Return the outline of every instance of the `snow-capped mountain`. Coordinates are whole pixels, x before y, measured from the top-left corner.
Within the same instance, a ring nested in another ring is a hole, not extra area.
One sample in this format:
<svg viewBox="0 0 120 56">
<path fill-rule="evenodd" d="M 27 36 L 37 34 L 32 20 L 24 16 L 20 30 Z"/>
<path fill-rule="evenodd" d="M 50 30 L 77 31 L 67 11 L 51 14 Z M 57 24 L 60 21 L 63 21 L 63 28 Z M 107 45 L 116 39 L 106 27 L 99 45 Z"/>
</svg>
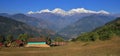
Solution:
<svg viewBox="0 0 120 56">
<path fill-rule="evenodd" d="M 52 10 L 46 9 L 34 12 L 33 11 L 29 11 L 28 14 L 36 14 L 40 13 L 49 12 L 51 13 L 63 15 L 63 16 L 68 15 L 72 15 L 78 13 L 93 13 L 100 14 L 98 13 L 103 14 L 109 14 L 109 12 L 102 10 L 98 11 L 88 10 L 83 8 L 79 8 L 73 9 L 66 11 L 60 8 L 56 8 Z"/>
<path fill-rule="evenodd" d="M 50 23 L 48 24 L 52 26 L 48 28 L 54 30 L 58 32 L 60 30 L 73 23 L 74 23 L 83 17 L 89 16 L 94 14 L 103 15 L 109 15 L 110 13 L 106 11 L 102 10 L 98 11 L 88 10 L 83 8 L 79 8 L 73 9 L 67 11 L 60 8 L 56 8 L 52 10 L 46 9 L 34 12 L 32 11 L 30 11 L 26 14 L 29 16 L 35 17 L 39 19 L 39 18 L 44 20 Z"/>
<path fill-rule="evenodd" d="M 31 11 L 24 15 L 22 14 L 18 14 L 12 15 L 12 18 L 26 23 L 27 24 L 40 28 L 49 29 L 54 31 L 65 37 L 69 37 L 67 38 L 78 36 L 77 34 L 80 34 L 82 32 L 87 32 L 92 30 L 96 28 L 96 26 L 98 27 L 104 24 L 103 22 L 107 23 L 109 19 L 110 20 L 114 19 L 114 16 L 110 13 L 106 11 L 102 10 L 98 11 L 89 10 L 82 8 L 72 9 L 68 11 L 62 10 L 64 9 L 57 8 L 53 10 L 51 10 L 47 9 L 38 11 L 36 12 Z M 1 14 L 4 16 L 6 16 L 6 14 Z M 82 26 L 88 26 L 86 27 L 80 27 Z M 91 25 L 93 24 L 98 24 L 96 25 Z M 83 29 L 82 31 L 78 29 Z M 66 36 L 63 34 L 67 34 L 67 36 Z M 68 33 L 73 33 L 71 34 Z M 90 22 L 92 23 L 89 23 Z M 76 27 L 73 27 L 74 26 Z"/>
</svg>

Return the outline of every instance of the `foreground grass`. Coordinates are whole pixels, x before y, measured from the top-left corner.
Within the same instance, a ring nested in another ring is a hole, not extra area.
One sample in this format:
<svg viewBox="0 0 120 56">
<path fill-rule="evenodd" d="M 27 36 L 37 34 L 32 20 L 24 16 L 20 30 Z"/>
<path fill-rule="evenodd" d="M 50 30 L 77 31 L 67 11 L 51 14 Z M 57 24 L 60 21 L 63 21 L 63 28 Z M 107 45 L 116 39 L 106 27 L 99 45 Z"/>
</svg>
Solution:
<svg viewBox="0 0 120 56">
<path fill-rule="evenodd" d="M 86 43 L 80 42 L 71 42 L 69 43 L 65 46 L 52 47 L 48 48 L 1 48 L 0 51 L 0 56 L 120 56 L 120 38 L 116 38 L 118 37 L 115 38 L 111 40 L 103 41 L 90 42 Z"/>
</svg>

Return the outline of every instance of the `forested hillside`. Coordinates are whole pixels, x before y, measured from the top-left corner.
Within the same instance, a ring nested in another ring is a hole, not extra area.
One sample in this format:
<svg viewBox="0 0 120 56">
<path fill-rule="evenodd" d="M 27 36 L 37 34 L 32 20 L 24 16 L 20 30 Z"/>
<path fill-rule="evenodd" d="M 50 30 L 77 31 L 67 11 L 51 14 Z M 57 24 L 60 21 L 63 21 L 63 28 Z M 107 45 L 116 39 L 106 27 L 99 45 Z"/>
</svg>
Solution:
<svg viewBox="0 0 120 56">
<path fill-rule="evenodd" d="M 107 40 L 112 38 L 110 37 L 116 36 L 120 36 L 120 18 L 118 18 L 115 20 L 110 22 L 99 28 L 98 28 L 93 31 L 88 33 L 84 33 L 78 37 L 77 36 L 76 40 L 85 41 L 89 41 L 102 40 Z"/>
</svg>

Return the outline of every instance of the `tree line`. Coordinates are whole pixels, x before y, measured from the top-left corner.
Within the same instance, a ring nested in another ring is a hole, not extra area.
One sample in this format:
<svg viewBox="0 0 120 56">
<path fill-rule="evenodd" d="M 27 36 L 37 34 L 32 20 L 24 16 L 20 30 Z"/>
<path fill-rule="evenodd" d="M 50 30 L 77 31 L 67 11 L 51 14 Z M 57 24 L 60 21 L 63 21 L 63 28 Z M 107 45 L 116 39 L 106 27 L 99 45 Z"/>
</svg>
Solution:
<svg viewBox="0 0 120 56">
<path fill-rule="evenodd" d="M 31 37 L 27 34 L 21 34 L 16 38 L 14 38 L 14 36 L 10 34 L 11 35 L 7 35 L 6 37 L 2 35 L 0 35 L 0 43 L 4 43 L 2 44 L 6 47 L 15 46 L 19 46 L 22 42 L 22 46 L 23 45 L 27 43 L 27 39 Z M 19 43 L 20 43 L 20 44 L 19 45 Z"/>
<path fill-rule="evenodd" d="M 24 47 L 24 45 L 26 45 L 28 41 L 29 38 L 33 38 L 34 37 L 27 34 L 23 33 L 25 34 L 21 34 L 16 38 L 12 35 L 7 35 L 6 37 L 2 35 L 0 35 L 0 43 L 1 43 L 6 47 Z M 56 37 L 53 39 L 50 38 L 50 36 L 44 36 L 42 35 L 39 37 L 44 38 L 45 38 L 46 42 L 46 44 L 50 45 L 52 42 L 61 42 L 65 40 L 61 37 Z"/>
</svg>

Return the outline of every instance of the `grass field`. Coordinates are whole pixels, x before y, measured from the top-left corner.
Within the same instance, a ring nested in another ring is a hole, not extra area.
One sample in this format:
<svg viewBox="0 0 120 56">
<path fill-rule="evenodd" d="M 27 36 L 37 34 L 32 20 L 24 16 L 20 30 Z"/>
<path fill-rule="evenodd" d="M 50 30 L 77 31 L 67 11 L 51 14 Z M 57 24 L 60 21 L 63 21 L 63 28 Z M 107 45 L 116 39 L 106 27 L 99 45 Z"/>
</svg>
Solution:
<svg viewBox="0 0 120 56">
<path fill-rule="evenodd" d="M 103 41 L 89 42 L 83 42 L 85 43 L 81 42 L 71 42 L 64 46 L 60 46 L 47 48 L 1 48 L 0 51 L 0 56 L 120 56 L 120 38 L 116 37 L 115 37 L 111 40 Z"/>
</svg>

